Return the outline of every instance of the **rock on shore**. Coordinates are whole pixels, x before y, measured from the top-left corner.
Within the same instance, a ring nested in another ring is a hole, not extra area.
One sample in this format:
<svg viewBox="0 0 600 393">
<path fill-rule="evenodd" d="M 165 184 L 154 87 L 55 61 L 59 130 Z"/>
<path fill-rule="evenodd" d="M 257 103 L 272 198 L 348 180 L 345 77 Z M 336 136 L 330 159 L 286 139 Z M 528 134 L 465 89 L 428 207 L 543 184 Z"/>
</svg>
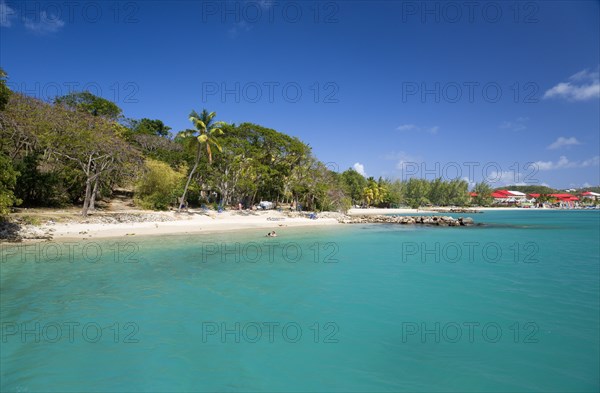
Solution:
<svg viewBox="0 0 600 393">
<path fill-rule="evenodd" d="M 47 220 L 41 225 L 34 225 L 30 224 L 25 220 L 18 218 L 11 221 L 0 221 L 0 241 L 19 242 L 26 240 L 52 240 L 54 229 L 52 228 L 56 223 L 52 220 Z M 175 218 L 165 213 L 112 213 L 110 214 L 104 214 L 92 215 L 84 218 L 82 217 L 66 221 L 67 224 L 107 224 L 130 223 L 153 222 L 168 222 L 186 218 L 187 217 Z M 88 232 L 83 232 L 79 234 L 85 235 Z"/>
<path fill-rule="evenodd" d="M 455 218 L 448 216 L 390 216 L 380 215 L 372 216 L 362 215 L 364 216 L 351 217 L 347 216 L 339 221 L 340 223 L 347 224 L 357 224 L 380 223 L 395 224 L 416 225 L 449 226 L 457 227 L 458 226 L 470 226 L 474 225 L 473 219 L 469 217 L 463 218 L 464 217 Z"/>
</svg>

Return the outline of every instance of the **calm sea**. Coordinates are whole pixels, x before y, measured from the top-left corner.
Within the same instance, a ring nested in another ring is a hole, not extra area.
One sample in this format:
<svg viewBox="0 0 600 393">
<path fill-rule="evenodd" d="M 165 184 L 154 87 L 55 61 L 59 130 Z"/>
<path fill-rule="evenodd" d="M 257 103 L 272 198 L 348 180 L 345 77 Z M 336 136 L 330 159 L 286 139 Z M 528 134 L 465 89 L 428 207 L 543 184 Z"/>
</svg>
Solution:
<svg viewBox="0 0 600 393">
<path fill-rule="evenodd" d="M 1 247 L 0 280 L 0 391 L 123 392 L 152 391 L 388 392 L 596 392 L 600 390 L 600 299 L 600 211 L 526 211 L 476 213 L 473 218 L 484 226 L 457 228 L 416 227 L 393 225 L 360 225 L 314 228 L 280 228 L 278 238 L 264 238 L 267 230 L 187 236 L 137 237 Z"/>
</svg>

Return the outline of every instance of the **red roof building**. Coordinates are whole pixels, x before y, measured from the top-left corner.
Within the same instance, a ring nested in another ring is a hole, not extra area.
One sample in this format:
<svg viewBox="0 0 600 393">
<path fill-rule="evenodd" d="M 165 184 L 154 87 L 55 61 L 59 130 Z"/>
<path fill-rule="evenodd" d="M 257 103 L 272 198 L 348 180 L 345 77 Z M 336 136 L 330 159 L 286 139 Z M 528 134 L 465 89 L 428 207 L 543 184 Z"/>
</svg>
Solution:
<svg viewBox="0 0 600 393">
<path fill-rule="evenodd" d="M 499 190 L 492 193 L 491 196 L 497 199 L 501 199 L 510 198 L 512 195 L 506 190 Z"/>
</svg>

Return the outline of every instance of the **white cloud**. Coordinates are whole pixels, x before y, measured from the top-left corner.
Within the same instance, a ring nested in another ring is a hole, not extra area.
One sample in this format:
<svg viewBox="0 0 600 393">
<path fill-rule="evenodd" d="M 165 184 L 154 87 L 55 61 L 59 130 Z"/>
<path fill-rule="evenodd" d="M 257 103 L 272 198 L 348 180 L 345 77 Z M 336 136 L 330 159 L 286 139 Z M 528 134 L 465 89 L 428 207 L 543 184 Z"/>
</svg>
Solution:
<svg viewBox="0 0 600 393">
<path fill-rule="evenodd" d="M 61 29 L 66 23 L 58 17 L 52 14 L 48 14 L 44 11 L 41 11 L 39 17 L 33 18 L 25 18 L 24 23 L 25 27 L 31 31 L 38 34 L 43 34 L 54 33 Z"/>
<path fill-rule="evenodd" d="M 469 189 L 472 189 L 476 184 L 476 182 L 469 178 L 470 177 L 464 176 L 461 180 L 465 181 L 468 185 Z"/>
<path fill-rule="evenodd" d="M 229 36 L 232 38 L 236 38 L 240 32 L 247 32 L 251 30 L 252 26 L 245 21 L 243 20 L 238 23 L 235 23 L 228 31 Z"/>
<path fill-rule="evenodd" d="M 529 179 L 529 183 L 523 181 L 526 176 L 518 172 L 512 171 L 503 171 L 499 172 L 493 171 L 485 176 L 484 181 L 488 183 L 494 187 L 499 187 L 511 185 L 528 185 L 537 183 L 537 179 Z"/>
<path fill-rule="evenodd" d="M 537 161 L 533 163 L 534 166 L 537 170 L 542 171 L 552 170 L 573 167 L 574 163 L 570 162 L 567 157 L 561 156 L 557 162 L 549 161 Z"/>
<path fill-rule="evenodd" d="M 519 117 L 514 121 L 505 121 L 498 127 L 504 129 L 509 129 L 513 131 L 522 131 L 526 129 L 527 128 L 524 123 L 530 119 L 526 117 Z"/>
<path fill-rule="evenodd" d="M 576 81 L 594 80 L 598 80 L 600 77 L 600 72 L 598 69 L 595 71 L 590 72 L 590 71 L 586 69 L 579 72 L 571 76 L 569 79 Z"/>
<path fill-rule="evenodd" d="M 493 187 L 520 186 L 535 185 L 539 185 L 549 187 L 551 186 L 545 182 L 540 182 L 539 178 L 536 177 L 534 173 L 529 173 L 525 174 L 508 170 L 510 171 L 502 171 L 500 172 L 494 171 L 490 173 L 485 176 L 484 180 L 488 183 Z"/>
<path fill-rule="evenodd" d="M 589 159 L 583 161 L 580 166 L 582 167 L 599 166 L 600 164 L 600 156 L 596 156 Z"/>
<path fill-rule="evenodd" d="M 353 166 L 353 169 L 357 172 L 363 176 L 367 177 L 367 176 L 364 169 L 364 165 L 359 163 L 360 162 L 356 162 Z"/>
<path fill-rule="evenodd" d="M 583 187 L 585 188 L 589 188 L 593 186 L 589 183 L 587 182 L 585 182 L 584 184 L 583 182 Z"/>
<path fill-rule="evenodd" d="M 540 171 L 544 171 L 561 169 L 574 168 L 582 168 L 586 167 L 599 166 L 600 162 L 600 156 L 596 156 L 586 160 L 582 161 L 571 161 L 565 156 L 560 156 L 557 162 L 549 161 L 538 161 L 533 163 L 536 169 Z"/>
<path fill-rule="evenodd" d="M 258 3 L 262 9 L 267 10 L 271 8 L 274 5 L 275 1 L 273 0 L 259 0 Z"/>
<path fill-rule="evenodd" d="M 561 82 L 545 92 L 543 98 L 552 98 L 554 97 L 563 98 L 570 101 L 583 101 L 600 97 L 600 80 L 598 70 L 590 72 L 590 71 L 586 69 L 575 74 L 570 77 L 568 82 Z"/>
<path fill-rule="evenodd" d="M 558 149 L 564 147 L 582 144 L 574 137 L 567 138 L 565 137 L 560 137 L 546 148 L 551 149 Z"/>
<path fill-rule="evenodd" d="M 409 131 L 420 132 L 424 132 L 432 134 L 437 134 L 440 128 L 439 126 L 426 127 L 418 126 L 414 124 L 404 124 L 397 127 L 398 132 L 399 131 Z"/>
<path fill-rule="evenodd" d="M 0 1 L 0 27 L 11 27 L 12 25 L 12 19 L 14 19 L 16 15 L 15 11 L 10 7 L 3 1 Z"/>
<path fill-rule="evenodd" d="M 385 160 L 396 161 L 396 166 L 395 164 L 396 169 L 403 171 L 409 166 L 411 168 L 416 167 L 420 167 L 422 160 L 418 157 L 413 156 L 406 153 L 406 152 L 401 151 L 399 152 L 394 152 L 387 154 L 383 157 Z"/>
<path fill-rule="evenodd" d="M 600 156 L 596 156 L 587 160 L 581 161 L 571 161 L 565 156 L 560 156 L 557 161 L 538 161 L 533 163 L 531 168 L 536 170 L 533 172 L 529 171 L 525 174 L 511 170 L 505 171 L 493 171 L 485 176 L 485 181 L 489 183 L 494 187 L 500 187 L 514 185 L 535 185 L 539 184 L 550 187 L 547 183 L 540 183 L 539 179 L 536 175 L 538 171 L 547 171 L 563 169 L 591 167 L 600 165 Z"/>
<path fill-rule="evenodd" d="M 413 124 L 405 124 L 403 125 L 399 126 L 398 125 L 397 130 L 402 131 L 407 131 L 416 130 L 417 128 L 417 126 Z"/>
</svg>

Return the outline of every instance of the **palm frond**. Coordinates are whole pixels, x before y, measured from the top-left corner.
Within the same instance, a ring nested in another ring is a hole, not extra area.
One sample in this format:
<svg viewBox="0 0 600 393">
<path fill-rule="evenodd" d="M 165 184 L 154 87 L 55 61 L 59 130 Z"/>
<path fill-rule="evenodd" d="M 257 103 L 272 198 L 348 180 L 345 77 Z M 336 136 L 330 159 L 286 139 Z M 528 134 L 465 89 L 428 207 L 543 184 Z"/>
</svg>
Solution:
<svg viewBox="0 0 600 393">
<path fill-rule="evenodd" d="M 220 151 L 218 152 L 222 152 L 223 150 L 221 146 L 218 142 L 213 139 L 212 138 L 210 142 Z"/>
</svg>

